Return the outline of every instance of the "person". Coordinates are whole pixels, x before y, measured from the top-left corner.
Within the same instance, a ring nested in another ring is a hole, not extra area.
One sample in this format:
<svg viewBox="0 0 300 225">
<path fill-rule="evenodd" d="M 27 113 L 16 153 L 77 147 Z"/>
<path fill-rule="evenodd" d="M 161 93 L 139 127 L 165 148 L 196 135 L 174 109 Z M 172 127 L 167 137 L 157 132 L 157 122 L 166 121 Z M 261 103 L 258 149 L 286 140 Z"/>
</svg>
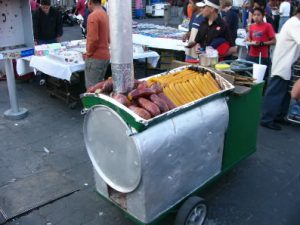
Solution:
<svg viewBox="0 0 300 225">
<path fill-rule="evenodd" d="M 300 79 L 298 79 L 296 83 L 294 85 L 291 92 L 291 96 L 292 98 L 298 100 L 299 102 L 300 98 Z"/>
<path fill-rule="evenodd" d="M 35 0 L 30 0 L 31 11 L 34 11 L 38 9 L 39 7 L 39 3 Z"/>
<path fill-rule="evenodd" d="M 192 18 L 189 24 L 189 30 L 183 37 L 183 42 L 187 41 L 190 42 L 194 41 L 196 36 L 197 35 L 200 24 L 203 22 L 204 18 L 201 14 L 202 14 L 203 7 L 206 5 L 202 2 L 194 2 L 193 5 L 193 11 Z M 185 51 L 186 56 L 186 60 L 197 59 L 198 57 L 197 53 L 196 52 L 196 46 L 192 48 L 187 48 Z"/>
<path fill-rule="evenodd" d="M 207 46 L 211 46 L 219 51 L 219 57 L 226 57 L 236 52 L 236 48 L 234 45 L 234 41 L 231 36 L 229 29 L 225 22 L 222 19 L 219 14 L 220 4 L 219 0 L 205 0 L 204 2 L 205 6 L 202 12 L 202 14 L 205 18 L 203 22 L 200 25 L 198 32 L 194 41 L 189 43 L 186 47 L 189 48 L 194 47 L 197 43 L 197 49 L 201 49 L 201 52 L 205 50 Z"/>
<path fill-rule="evenodd" d="M 248 0 L 244 0 L 244 1 L 241 7 L 242 7 L 242 26 L 243 28 L 247 28 L 249 13 L 250 5 L 250 1 Z"/>
<path fill-rule="evenodd" d="M 33 12 L 33 24 L 34 36 L 35 44 L 47 44 L 59 42 L 63 34 L 63 30 L 62 17 L 59 11 L 58 11 L 53 7 L 51 5 L 51 1 L 49 0 L 41 0 L 39 9 Z"/>
<path fill-rule="evenodd" d="M 234 41 L 237 37 L 237 32 L 239 24 L 239 19 L 238 12 L 232 8 L 232 0 L 223 0 L 221 8 L 222 6 L 221 14 L 223 19 L 227 24 L 231 33 L 231 35 Z"/>
<path fill-rule="evenodd" d="M 279 11 L 280 16 L 278 32 L 280 32 L 282 27 L 287 20 L 288 20 L 290 16 L 291 4 L 287 1 L 289 0 L 285 0 L 280 4 Z"/>
<path fill-rule="evenodd" d="M 260 63 L 267 66 L 268 69 L 269 65 L 269 46 L 274 45 L 276 42 L 275 32 L 273 28 L 270 23 L 265 23 L 263 20 L 264 14 L 264 10 L 261 8 L 255 8 L 253 11 L 253 16 L 254 24 L 250 25 L 249 28 L 248 36 L 247 41 L 250 42 L 250 49 L 247 58 L 247 60 L 255 63 Z M 264 80 L 266 80 L 268 75 L 268 71 L 267 69 L 264 78 Z"/>
<path fill-rule="evenodd" d="M 265 13 L 263 14 L 265 15 L 263 19 L 264 19 L 264 22 L 266 22 L 270 23 L 273 27 L 275 29 L 274 23 L 274 19 L 272 13 L 272 11 L 269 5 L 267 5 L 266 0 L 254 0 L 253 4 L 253 8 L 249 11 L 248 20 L 248 26 L 250 26 L 253 22 L 253 9 L 255 8 L 259 8 L 263 9 Z"/>
<path fill-rule="evenodd" d="M 77 14 L 77 13 L 81 15 L 83 17 L 84 17 L 86 8 L 85 1 L 87 0 L 78 0 L 77 4 L 76 5 L 76 9 L 75 14 Z"/>
<path fill-rule="evenodd" d="M 274 50 L 272 67 L 271 72 L 271 78 L 267 87 L 264 100 L 262 111 L 262 115 L 260 124 L 264 127 L 275 130 L 281 130 L 282 128 L 278 123 L 284 122 L 287 114 L 290 102 L 290 95 L 288 91 L 291 77 L 291 70 L 292 66 L 299 56 L 300 52 L 300 7 L 298 7 L 296 15 L 288 20 L 283 26 L 281 31 L 277 39 L 277 43 Z"/>
<path fill-rule="evenodd" d="M 278 31 L 280 17 L 279 10 L 278 0 L 269 0 L 269 3 L 268 1 L 267 6 L 271 8 L 272 12 L 274 27 L 275 32 L 277 33 Z"/>
<path fill-rule="evenodd" d="M 91 12 L 88 17 L 87 26 L 87 44 L 86 48 L 85 75 L 85 84 L 87 88 L 95 84 L 104 79 L 105 74 L 110 61 L 109 42 L 110 42 L 109 35 L 109 24 L 108 17 L 106 13 L 103 9 L 99 0 L 88 0 L 88 7 Z"/>
</svg>

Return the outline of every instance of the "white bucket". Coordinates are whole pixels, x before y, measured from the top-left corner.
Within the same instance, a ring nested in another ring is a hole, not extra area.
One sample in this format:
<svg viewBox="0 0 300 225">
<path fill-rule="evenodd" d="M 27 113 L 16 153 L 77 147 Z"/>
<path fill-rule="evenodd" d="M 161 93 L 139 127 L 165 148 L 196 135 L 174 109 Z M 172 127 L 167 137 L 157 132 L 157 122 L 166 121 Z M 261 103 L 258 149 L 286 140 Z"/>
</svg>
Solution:
<svg viewBox="0 0 300 225">
<path fill-rule="evenodd" d="M 257 64 L 253 64 L 253 77 L 255 80 L 256 78 L 255 83 L 261 83 L 263 80 L 267 67 L 266 65 Z"/>
</svg>

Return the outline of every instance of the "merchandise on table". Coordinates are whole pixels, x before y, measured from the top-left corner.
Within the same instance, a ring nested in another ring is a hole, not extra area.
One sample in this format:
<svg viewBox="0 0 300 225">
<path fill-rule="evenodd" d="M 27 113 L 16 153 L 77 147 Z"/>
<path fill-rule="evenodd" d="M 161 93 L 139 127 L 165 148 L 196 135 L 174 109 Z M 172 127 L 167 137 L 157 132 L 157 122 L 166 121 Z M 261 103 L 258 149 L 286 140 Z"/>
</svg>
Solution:
<svg viewBox="0 0 300 225">
<path fill-rule="evenodd" d="M 138 24 L 136 28 L 133 29 L 133 33 L 135 34 L 139 34 L 155 38 L 167 38 L 172 39 L 181 40 L 183 35 L 186 33 L 184 32 L 179 30 L 171 27 L 168 27 L 151 24 Z"/>
</svg>

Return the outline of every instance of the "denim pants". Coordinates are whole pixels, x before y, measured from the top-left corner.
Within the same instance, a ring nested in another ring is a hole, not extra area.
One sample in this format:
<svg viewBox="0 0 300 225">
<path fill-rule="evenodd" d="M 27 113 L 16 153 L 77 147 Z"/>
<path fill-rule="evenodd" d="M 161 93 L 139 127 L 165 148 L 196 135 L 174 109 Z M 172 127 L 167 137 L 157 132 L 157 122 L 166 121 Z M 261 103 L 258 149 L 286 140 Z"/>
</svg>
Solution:
<svg viewBox="0 0 300 225">
<path fill-rule="evenodd" d="M 288 112 L 290 101 L 290 93 L 288 92 L 289 88 L 290 81 L 289 80 L 285 80 L 278 76 L 275 76 L 270 78 L 265 94 L 262 111 L 261 123 L 273 123 L 276 119 L 280 119 L 286 116 Z"/>
</svg>

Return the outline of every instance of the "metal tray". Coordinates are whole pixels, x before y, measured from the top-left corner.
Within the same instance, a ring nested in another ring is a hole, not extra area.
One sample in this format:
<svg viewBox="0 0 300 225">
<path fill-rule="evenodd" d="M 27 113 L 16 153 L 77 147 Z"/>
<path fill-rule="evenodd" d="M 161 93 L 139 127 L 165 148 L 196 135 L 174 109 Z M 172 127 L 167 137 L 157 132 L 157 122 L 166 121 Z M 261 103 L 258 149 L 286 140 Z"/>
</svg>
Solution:
<svg viewBox="0 0 300 225">
<path fill-rule="evenodd" d="M 180 72 L 186 68 L 196 69 L 202 72 L 209 71 L 214 77 L 222 89 L 222 90 L 216 93 L 186 104 L 181 106 L 155 117 L 148 120 L 143 119 L 128 108 L 109 96 L 103 94 L 89 93 L 85 93 L 81 95 L 81 97 L 84 107 L 83 112 L 90 110 L 98 105 L 104 105 L 109 107 L 118 113 L 122 118 L 131 128 L 132 134 L 143 131 L 149 127 L 154 125 L 164 120 L 182 113 L 206 103 L 207 102 L 217 98 L 221 98 L 227 96 L 228 93 L 234 89 L 234 86 L 222 77 L 215 71 L 211 70 L 210 68 L 199 66 L 187 65 L 189 66 L 184 66 L 171 70 L 167 72 L 156 75 L 142 79 L 147 80 L 153 77 L 157 77 L 166 75 L 170 73 Z"/>
</svg>

